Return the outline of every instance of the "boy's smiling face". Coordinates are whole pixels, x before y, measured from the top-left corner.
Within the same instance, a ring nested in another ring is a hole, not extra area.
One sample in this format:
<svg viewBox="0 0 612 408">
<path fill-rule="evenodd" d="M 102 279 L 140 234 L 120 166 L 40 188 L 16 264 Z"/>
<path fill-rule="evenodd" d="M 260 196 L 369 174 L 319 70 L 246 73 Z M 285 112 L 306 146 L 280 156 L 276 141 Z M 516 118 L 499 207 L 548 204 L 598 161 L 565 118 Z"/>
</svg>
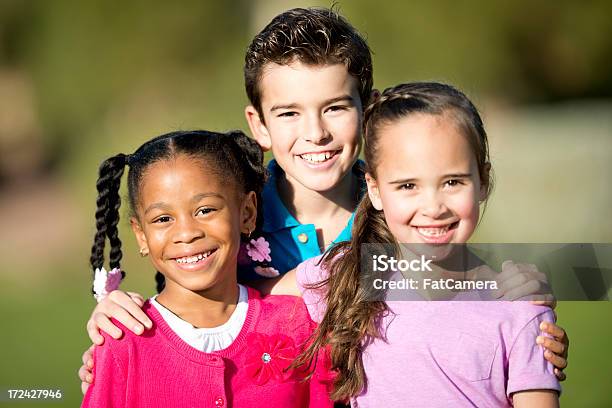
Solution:
<svg viewBox="0 0 612 408">
<path fill-rule="evenodd" d="M 261 110 L 263 114 L 263 121 L 254 106 L 248 106 L 245 111 L 250 128 L 258 142 L 264 150 L 272 150 L 274 157 L 285 172 L 289 182 L 296 186 L 296 182 L 308 189 L 321 192 L 332 190 L 350 171 L 358 156 L 361 145 L 361 137 L 362 105 L 358 90 L 358 82 L 348 71 L 344 64 L 322 65 L 309 65 L 296 61 L 287 65 L 269 64 L 265 66 L 259 85 L 261 92 Z"/>
</svg>

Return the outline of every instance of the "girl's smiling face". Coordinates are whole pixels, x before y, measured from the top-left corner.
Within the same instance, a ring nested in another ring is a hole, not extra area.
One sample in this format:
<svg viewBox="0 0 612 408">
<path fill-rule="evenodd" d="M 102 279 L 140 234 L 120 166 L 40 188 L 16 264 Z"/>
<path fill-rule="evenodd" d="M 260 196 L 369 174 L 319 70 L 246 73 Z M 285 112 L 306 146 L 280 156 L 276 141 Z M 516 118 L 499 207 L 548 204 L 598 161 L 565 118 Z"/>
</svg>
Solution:
<svg viewBox="0 0 612 408">
<path fill-rule="evenodd" d="M 222 178 L 216 170 L 186 155 L 179 155 L 174 158 L 153 163 L 145 171 L 139 191 L 137 217 L 131 220 L 132 227 L 141 248 L 147 248 L 152 265 L 166 277 L 166 289 L 178 286 L 193 291 L 203 291 L 219 284 L 223 287 L 236 284 L 236 259 L 239 249 L 241 232 L 246 233 L 255 229 L 256 210 L 255 193 L 242 194 L 234 184 Z"/>
<path fill-rule="evenodd" d="M 384 211 L 385 219 L 389 229 L 399 243 L 417 243 L 432 244 L 465 243 L 476 229 L 479 216 L 479 202 L 486 199 L 486 186 L 482 185 L 475 156 L 466 136 L 461 133 L 451 113 L 438 114 L 413 113 L 383 125 L 378 129 L 377 158 L 375 176 L 367 174 L 368 192 L 375 208 Z"/>
</svg>

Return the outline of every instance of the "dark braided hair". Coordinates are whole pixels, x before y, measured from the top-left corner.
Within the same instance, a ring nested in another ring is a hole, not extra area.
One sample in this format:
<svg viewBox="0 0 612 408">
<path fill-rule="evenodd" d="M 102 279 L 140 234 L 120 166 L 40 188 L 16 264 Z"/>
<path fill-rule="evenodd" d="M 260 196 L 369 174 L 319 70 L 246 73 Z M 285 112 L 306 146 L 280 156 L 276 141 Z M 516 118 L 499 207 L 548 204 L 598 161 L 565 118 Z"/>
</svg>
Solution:
<svg viewBox="0 0 612 408">
<path fill-rule="evenodd" d="M 118 234 L 119 210 L 121 202 L 119 193 L 120 183 L 126 165 L 129 165 L 128 180 L 128 198 L 132 215 L 138 204 L 139 194 L 143 176 L 147 168 L 154 163 L 181 155 L 185 155 L 204 162 L 214 168 L 218 174 L 231 180 L 245 193 L 252 191 L 256 194 L 258 205 L 261 201 L 261 193 L 267 176 L 263 162 L 263 153 L 259 145 L 240 131 L 221 133 L 199 130 L 192 131 L 177 131 L 159 136 L 145 143 L 131 155 L 119 154 L 104 161 L 100 166 L 97 187 L 98 193 L 96 215 L 96 231 L 91 252 L 90 263 L 93 270 L 104 265 L 104 251 L 107 238 L 110 244 L 109 259 L 111 268 L 119 268 L 122 256 L 121 243 Z M 164 276 L 158 271 L 155 276 L 157 291 L 161 292 L 165 286 Z M 262 219 L 259 204 L 256 231 L 260 228 Z"/>
</svg>

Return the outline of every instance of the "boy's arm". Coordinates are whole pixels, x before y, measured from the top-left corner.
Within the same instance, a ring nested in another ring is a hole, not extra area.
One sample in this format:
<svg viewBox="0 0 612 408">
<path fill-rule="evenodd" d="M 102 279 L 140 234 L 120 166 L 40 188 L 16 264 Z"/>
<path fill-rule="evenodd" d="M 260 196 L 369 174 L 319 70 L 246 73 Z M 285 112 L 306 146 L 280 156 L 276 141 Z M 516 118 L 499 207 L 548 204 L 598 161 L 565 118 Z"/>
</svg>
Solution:
<svg viewBox="0 0 612 408">
<path fill-rule="evenodd" d="M 131 328 L 134 334 L 141 335 L 144 331 L 144 327 L 148 328 L 152 328 L 152 322 L 141 309 L 144 304 L 144 300 L 142 296 L 136 293 L 126 292 L 115 290 L 97 304 L 90 318 L 87 323 L 87 329 L 89 336 L 93 343 L 99 345 L 103 344 L 104 338 L 100 333 L 100 329 L 114 338 L 119 339 L 123 333 L 118 327 L 111 322 L 110 317 L 114 318 L 126 327 Z"/>
<path fill-rule="evenodd" d="M 246 284 L 256 289 L 263 295 L 291 295 L 301 297 L 301 293 L 298 287 L 296 279 L 296 270 L 292 269 L 283 275 L 269 279 L 262 279 L 249 282 Z"/>
<path fill-rule="evenodd" d="M 518 392 L 512 395 L 513 405 L 517 408 L 559 408 L 559 403 L 557 391 L 547 390 L 530 390 L 526 391 Z"/>
</svg>

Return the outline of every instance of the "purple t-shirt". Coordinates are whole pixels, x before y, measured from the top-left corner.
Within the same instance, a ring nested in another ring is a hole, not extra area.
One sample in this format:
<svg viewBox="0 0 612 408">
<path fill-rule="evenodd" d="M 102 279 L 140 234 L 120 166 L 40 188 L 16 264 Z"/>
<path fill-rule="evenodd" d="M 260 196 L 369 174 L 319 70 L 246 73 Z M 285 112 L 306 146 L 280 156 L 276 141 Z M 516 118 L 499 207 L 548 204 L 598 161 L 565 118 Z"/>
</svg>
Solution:
<svg viewBox="0 0 612 408">
<path fill-rule="evenodd" d="M 543 358 L 543 348 L 535 343 L 535 338 L 540 334 L 539 325 L 541 321 L 554 321 L 554 315 L 549 308 L 535 305 L 525 301 L 508 302 L 496 301 L 389 301 L 391 313 L 382 320 L 383 339 L 374 339 L 363 352 L 363 362 L 367 378 L 367 389 L 351 401 L 352 407 L 495 407 L 512 406 L 511 393 L 536 389 L 562 390 L 553 372 L 553 366 Z M 320 256 L 306 261 L 297 267 L 297 281 L 312 319 L 319 323 L 325 312 L 324 289 L 311 289 L 307 286 L 326 278 L 326 272 L 317 264 Z"/>
</svg>

